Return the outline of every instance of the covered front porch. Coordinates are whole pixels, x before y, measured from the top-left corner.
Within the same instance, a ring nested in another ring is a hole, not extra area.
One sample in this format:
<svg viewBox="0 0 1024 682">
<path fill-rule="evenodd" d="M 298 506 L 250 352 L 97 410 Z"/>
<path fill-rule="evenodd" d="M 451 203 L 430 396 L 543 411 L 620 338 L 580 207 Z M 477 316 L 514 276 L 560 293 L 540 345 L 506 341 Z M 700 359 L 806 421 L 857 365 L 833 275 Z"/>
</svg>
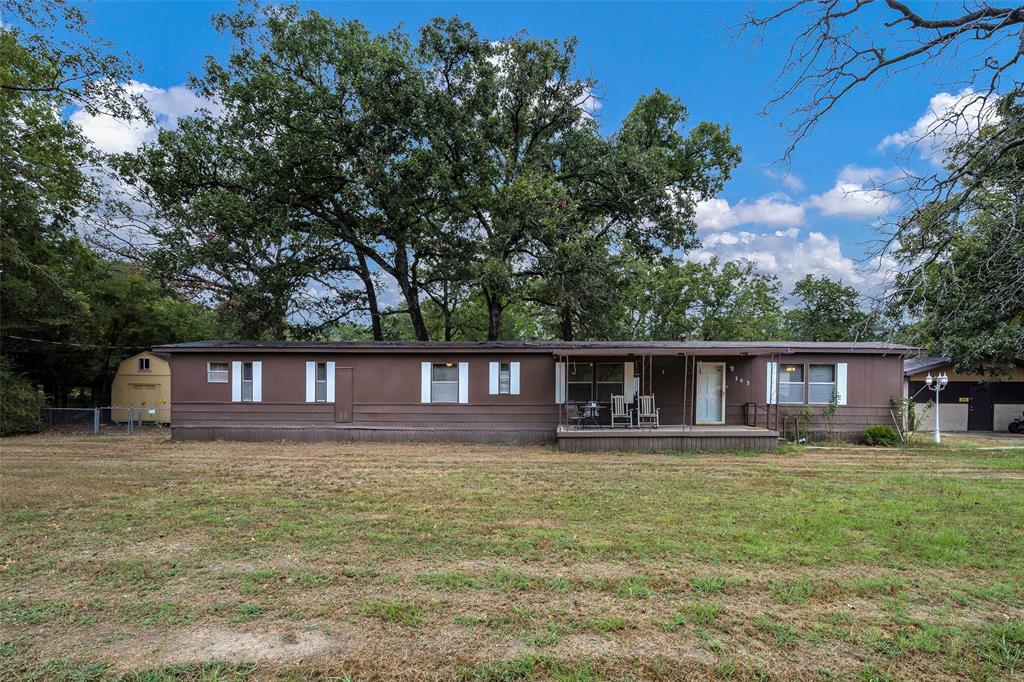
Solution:
<svg viewBox="0 0 1024 682">
<path fill-rule="evenodd" d="M 773 450 L 778 444 L 778 408 L 766 403 L 764 383 L 765 362 L 755 363 L 756 358 L 776 352 L 742 351 L 728 356 L 720 349 L 681 351 L 677 348 L 603 349 L 597 353 L 592 349 L 556 351 L 556 401 L 559 406 L 559 423 L 556 436 L 561 451 L 597 451 L 620 450 L 655 451 Z"/>
</svg>

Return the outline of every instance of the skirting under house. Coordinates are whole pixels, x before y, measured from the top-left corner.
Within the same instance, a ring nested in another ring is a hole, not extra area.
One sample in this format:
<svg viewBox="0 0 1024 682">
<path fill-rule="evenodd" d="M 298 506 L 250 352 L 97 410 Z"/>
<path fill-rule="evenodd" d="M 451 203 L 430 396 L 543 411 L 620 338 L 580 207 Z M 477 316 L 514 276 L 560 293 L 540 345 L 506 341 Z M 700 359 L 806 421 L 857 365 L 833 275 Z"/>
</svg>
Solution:
<svg viewBox="0 0 1024 682">
<path fill-rule="evenodd" d="M 196 425 L 171 427 L 172 438 L 180 440 L 214 440 L 255 442 L 272 441 L 301 442 L 444 442 L 510 444 L 549 444 L 555 441 L 553 429 L 502 429 L 482 430 L 478 428 L 464 429 L 413 427 L 333 426 L 307 426 L 266 424 L 258 426 L 228 425 Z"/>
<path fill-rule="evenodd" d="M 779 439 L 778 432 L 763 428 L 739 426 L 703 426 L 687 427 L 669 426 L 656 429 L 559 429 L 557 433 L 558 448 L 563 451 L 583 452 L 610 451 L 667 452 L 750 451 L 772 451 L 776 449 Z"/>
</svg>

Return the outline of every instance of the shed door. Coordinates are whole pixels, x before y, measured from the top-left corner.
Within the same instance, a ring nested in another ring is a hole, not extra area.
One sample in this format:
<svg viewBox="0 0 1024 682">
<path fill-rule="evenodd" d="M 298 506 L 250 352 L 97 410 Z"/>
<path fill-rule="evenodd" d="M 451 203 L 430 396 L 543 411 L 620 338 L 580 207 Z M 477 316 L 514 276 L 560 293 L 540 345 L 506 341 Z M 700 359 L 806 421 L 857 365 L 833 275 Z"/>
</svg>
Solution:
<svg viewBox="0 0 1024 682">
<path fill-rule="evenodd" d="M 994 409 L 992 391 L 992 386 L 987 383 L 975 383 L 970 386 L 969 394 L 968 423 L 967 427 L 969 431 L 983 430 L 988 431 L 993 430 L 994 416 Z"/>
<path fill-rule="evenodd" d="M 336 367 L 335 390 L 335 421 L 341 423 L 353 422 L 352 406 L 353 398 L 353 369 L 350 367 Z"/>
</svg>

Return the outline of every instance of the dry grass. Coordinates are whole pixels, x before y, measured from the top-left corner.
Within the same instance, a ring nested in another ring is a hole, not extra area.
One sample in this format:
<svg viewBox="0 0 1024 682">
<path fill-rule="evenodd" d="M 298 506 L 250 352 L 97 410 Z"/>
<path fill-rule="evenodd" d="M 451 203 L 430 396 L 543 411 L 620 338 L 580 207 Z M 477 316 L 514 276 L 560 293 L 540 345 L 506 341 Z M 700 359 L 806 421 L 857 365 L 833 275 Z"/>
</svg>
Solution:
<svg viewBox="0 0 1024 682">
<path fill-rule="evenodd" d="M 848 448 L 801 450 L 771 455 L 578 455 L 541 448 L 453 445 L 177 443 L 153 437 L 27 437 L 0 442 L 0 678 L 255 679 L 273 678 L 546 679 L 994 679 L 1021 677 L 1024 662 L 1024 450 L 961 439 L 942 449 L 882 450 Z"/>
</svg>

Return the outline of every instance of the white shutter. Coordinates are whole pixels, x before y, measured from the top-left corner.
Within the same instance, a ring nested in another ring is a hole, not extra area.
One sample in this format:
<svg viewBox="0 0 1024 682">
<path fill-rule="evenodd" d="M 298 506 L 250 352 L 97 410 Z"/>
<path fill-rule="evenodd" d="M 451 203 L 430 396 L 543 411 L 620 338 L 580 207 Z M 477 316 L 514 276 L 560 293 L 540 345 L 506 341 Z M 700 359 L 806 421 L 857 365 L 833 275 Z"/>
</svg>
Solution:
<svg viewBox="0 0 1024 682">
<path fill-rule="evenodd" d="M 564 404 L 566 400 L 566 362 L 555 362 L 555 404 Z"/>
<path fill-rule="evenodd" d="M 307 403 L 315 402 L 315 380 L 316 362 L 305 362 L 306 372 L 306 378 L 305 399 Z"/>
<path fill-rule="evenodd" d="M 423 362 L 421 365 L 421 403 L 431 403 L 431 379 L 432 363 L 428 362 Z"/>
<path fill-rule="evenodd" d="M 778 384 L 777 386 L 778 362 L 769 362 L 765 364 L 767 368 L 766 379 L 766 403 L 770 405 L 777 403 Z"/>
<path fill-rule="evenodd" d="M 469 379 L 468 374 L 469 366 L 468 362 L 458 362 L 458 375 L 459 379 L 458 386 L 458 402 L 464 404 L 469 402 L 468 393 L 469 395 Z"/>
<path fill-rule="evenodd" d="M 623 394 L 625 397 L 625 403 L 632 403 L 634 399 L 634 362 L 624 362 L 624 369 Z"/>
<path fill-rule="evenodd" d="M 847 384 L 848 368 L 847 363 L 837 363 L 836 368 L 836 383 L 837 405 L 847 405 Z"/>
<path fill-rule="evenodd" d="M 262 361 L 254 361 L 252 364 L 252 372 L 253 376 L 252 385 L 252 398 L 253 402 L 261 402 L 262 398 Z"/>
<path fill-rule="evenodd" d="M 499 391 L 499 362 L 489 362 L 489 395 L 497 395 Z"/>
<path fill-rule="evenodd" d="M 231 398 L 233 402 L 241 402 L 242 363 L 239 361 L 235 361 L 231 363 Z"/>
<path fill-rule="evenodd" d="M 326 362 L 326 388 L 327 394 L 326 398 L 327 402 L 331 403 L 335 402 L 335 362 Z"/>
<path fill-rule="evenodd" d="M 510 362 L 510 395 L 520 395 L 520 362 Z"/>
</svg>

